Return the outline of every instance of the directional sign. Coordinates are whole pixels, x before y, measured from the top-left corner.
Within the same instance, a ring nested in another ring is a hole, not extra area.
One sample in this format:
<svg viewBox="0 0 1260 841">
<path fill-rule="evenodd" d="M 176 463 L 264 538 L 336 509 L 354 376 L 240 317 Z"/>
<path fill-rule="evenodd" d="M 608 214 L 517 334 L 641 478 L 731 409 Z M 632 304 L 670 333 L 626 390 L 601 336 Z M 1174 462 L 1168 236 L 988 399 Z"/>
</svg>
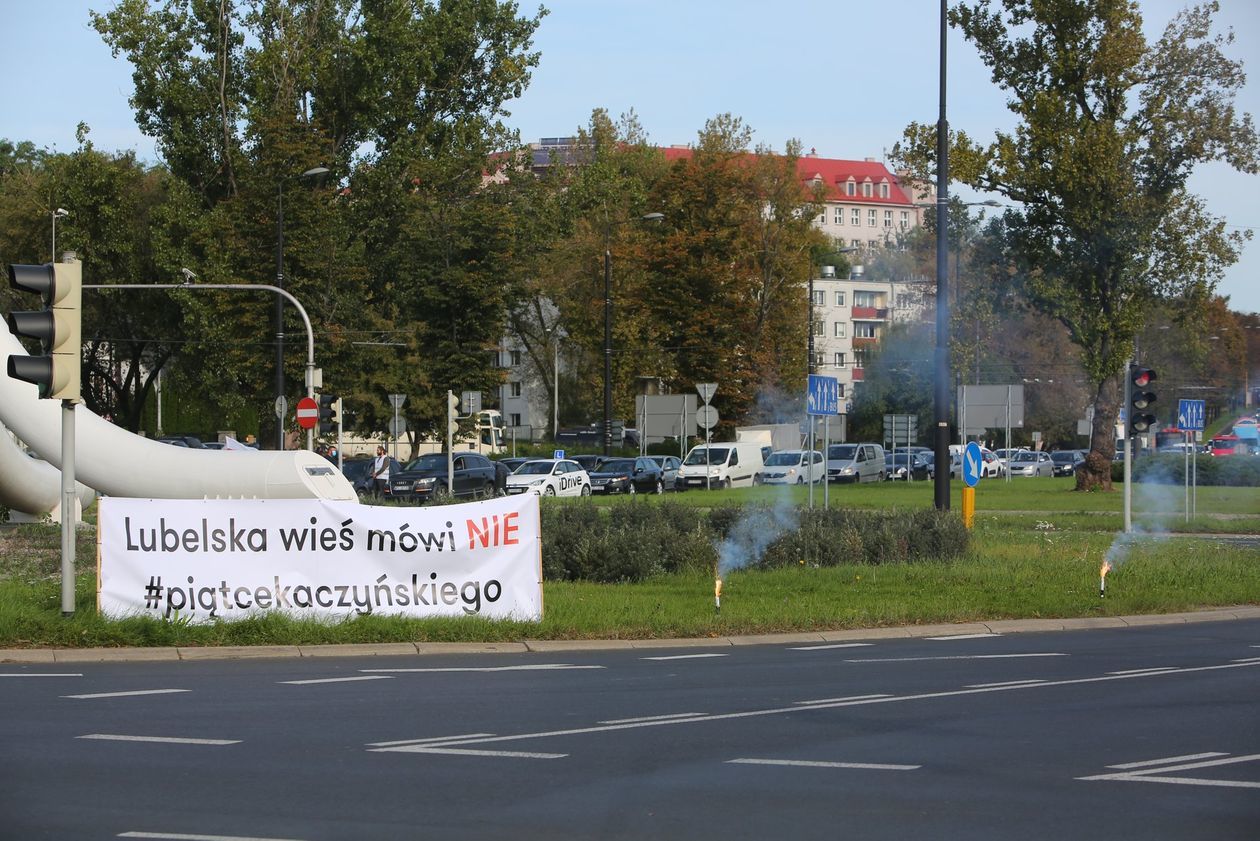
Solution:
<svg viewBox="0 0 1260 841">
<path fill-rule="evenodd" d="M 983 476 L 983 458 L 979 444 L 973 441 L 968 443 L 963 451 L 962 470 L 962 477 L 965 484 L 969 487 L 975 487 Z"/>
<path fill-rule="evenodd" d="M 1178 428 L 1185 430 L 1204 430 L 1205 400 L 1198 400 L 1180 399 L 1178 413 Z"/>
<path fill-rule="evenodd" d="M 296 403 L 296 421 L 299 427 L 306 429 L 312 429 L 318 421 L 319 410 L 318 403 L 313 399 L 309 397 L 303 397 Z"/>
<path fill-rule="evenodd" d="M 837 378 L 828 376 L 808 374 L 807 415 L 839 415 L 839 386 Z"/>
</svg>

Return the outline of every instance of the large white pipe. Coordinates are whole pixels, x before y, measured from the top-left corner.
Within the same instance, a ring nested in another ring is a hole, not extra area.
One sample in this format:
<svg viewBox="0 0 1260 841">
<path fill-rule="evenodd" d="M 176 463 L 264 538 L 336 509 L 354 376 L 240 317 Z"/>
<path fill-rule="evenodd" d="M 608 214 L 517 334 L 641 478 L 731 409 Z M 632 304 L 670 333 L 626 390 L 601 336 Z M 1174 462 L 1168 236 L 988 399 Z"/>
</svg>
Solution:
<svg viewBox="0 0 1260 841">
<path fill-rule="evenodd" d="M 37 517 L 52 512 L 55 519 L 60 520 L 61 490 L 61 479 L 60 472 L 43 460 L 31 457 L 16 444 L 6 428 L 0 423 L 0 504 L 14 511 Z M 88 507 L 95 498 L 95 492 L 81 483 L 75 483 L 82 508 Z"/>
<path fill-rule="evenodd" d="M 248 452 L 231 452 L 182 448 L 137 436 L 98 417 L 80 404 L 76 408 L 76 479 L 106 495 L 128 497 L 186 499 L 244 497 L 255 498 L 316 498 L 353 500 L 357 497 L 350 482 L 329 461 L 307 450 Z M 36 386 L 6 376 L 9 355 L 25 355 L 25 350 L 9 330 L 0 330 L 0 421 L 43 458 L 60 469 L 60 401 L 39 398 Z"/>
</svg>

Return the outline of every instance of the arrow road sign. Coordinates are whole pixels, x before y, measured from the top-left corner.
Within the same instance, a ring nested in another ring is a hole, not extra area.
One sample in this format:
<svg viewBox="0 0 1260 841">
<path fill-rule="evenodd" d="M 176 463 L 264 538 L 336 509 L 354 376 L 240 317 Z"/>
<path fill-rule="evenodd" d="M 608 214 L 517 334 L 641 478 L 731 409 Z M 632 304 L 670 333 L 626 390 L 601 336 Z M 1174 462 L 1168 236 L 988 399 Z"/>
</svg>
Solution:
<svg viewBox="0 0 1260 841">
<path fill-rule="evenodd" d="M 982 477 L 982 469 L 983 461 L 980 447 L 978 443 L 973 441 L 968 443 L 963 451 L 962 477 L 965 484 L 969 487 L 975 487 Z"/>
<path fill-rule="evenodd" d="M 1180 399 L 1178 413 L 1178 427 L 1184 430 L 1204 430 L 1205 400 L 1196 400 Z"/>
<path fill-rule="evenodd" d="M 808 374 L 807 415 L 839 415 L 839 393 L 838 380 L 834 377 Z"/>
</svg>

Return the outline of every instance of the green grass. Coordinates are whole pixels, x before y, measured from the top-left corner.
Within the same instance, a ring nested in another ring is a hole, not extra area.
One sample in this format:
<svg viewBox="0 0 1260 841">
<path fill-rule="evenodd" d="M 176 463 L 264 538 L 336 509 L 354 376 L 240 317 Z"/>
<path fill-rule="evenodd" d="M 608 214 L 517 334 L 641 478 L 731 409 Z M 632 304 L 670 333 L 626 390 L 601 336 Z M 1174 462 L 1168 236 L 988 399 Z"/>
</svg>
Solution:
<svg viewBox="0 0 1260 841">
<path fill-rule="evenodd" d="M 979 486 L 972 546 L 963 558 L 949 563 L 908 563 L 734 572 L 725 578 L 722 614 L 714 614 L 712 579 L 696 574 L 665 576 L 638 584 L 546 583 L 544 619 L 539 623 L 498 622 L 475 618 L 420 620 L 373 616 L 340 622 L 297 622 L 278 615 L 202 627 L 150 619 L 108 621 L 95 615 L 95 551 L 93 529 L 79 529 L 77 549 L 76 616 L 60 617 L 58 527 L 42 525 L 0 528 L 0 647 L 179 646 L 429 641 L 697 637 L 1028 617 L 1072 617 L 1184 611 L 1203 607 L 1260 603 L 1260 551 L 1203 536 L 1138 537 L 1108 580 L 1108 599 L 1098 598 L 1098 568 L 1121 527 L 1122 494 L 1072 493 L 1070 479 L 1026 480 L 987 480 Z M 1260 491 L 1252 488 L 1202 488 L 1198 494 L 1198 518 L 1187 524 L 1176 500 L 1149 500 L 1135 492 L 1134 515 L 1138 532 L 1161 524 L 1176 532 L 1260 533 Z M 831 487 L 830 504 L 869 508 L 907 508 L 931 506 L 931 485 L 924 482 Z M 774 498 L 786 491 L 804 504 L 806 489 L 755 489 L 720 492 L 689 492 L 672 497 L 703 507 Z M 651 503 L 651 498 L 600 500 L 602 505 Z"/>
</svg>

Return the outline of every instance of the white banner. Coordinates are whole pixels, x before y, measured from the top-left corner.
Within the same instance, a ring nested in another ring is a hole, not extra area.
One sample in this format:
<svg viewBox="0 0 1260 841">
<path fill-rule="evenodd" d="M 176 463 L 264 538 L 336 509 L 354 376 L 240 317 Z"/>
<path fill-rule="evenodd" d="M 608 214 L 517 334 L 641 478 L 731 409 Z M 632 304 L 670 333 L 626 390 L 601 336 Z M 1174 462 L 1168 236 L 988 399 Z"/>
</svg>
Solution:
<svg viewBox="0 0 1260 841">
<path fill-rule="evenodd" d="M 372 506 L 338 500 L 156 500 L 110 497 L 100 499 L 98 519 L 98 610 L 110 618 L 143 615 L 200 623 L 237 619 L 277 610 L 295 618 L 338 618 L 356 614 L 391 614 L 419 618 L 468 616 L 535 621 L 542 619 L 541 541 L 538 496 L 526 494 L 465 504 L 427 507 Z"/>
</svg>

